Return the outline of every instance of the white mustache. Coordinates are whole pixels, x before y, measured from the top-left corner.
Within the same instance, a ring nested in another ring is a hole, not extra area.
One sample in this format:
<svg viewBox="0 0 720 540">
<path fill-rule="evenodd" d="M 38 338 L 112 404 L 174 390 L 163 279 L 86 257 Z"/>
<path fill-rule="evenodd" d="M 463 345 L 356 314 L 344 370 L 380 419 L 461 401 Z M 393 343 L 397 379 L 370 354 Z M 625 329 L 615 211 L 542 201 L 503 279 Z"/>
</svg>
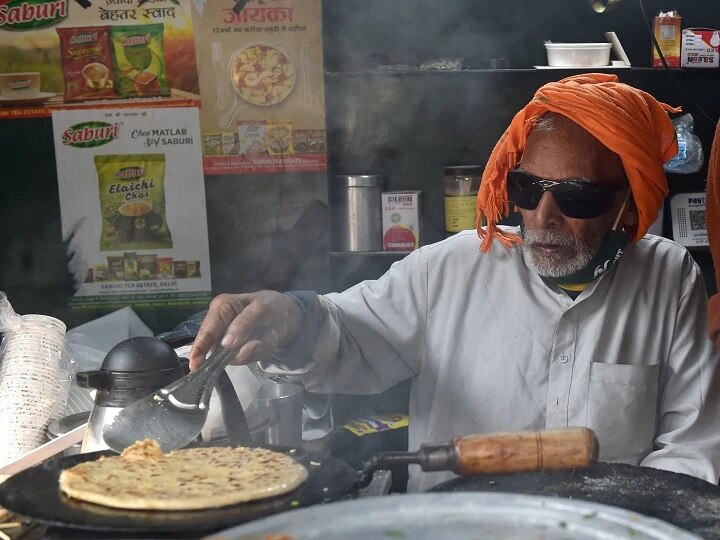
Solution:
<svg viewBox="0 0 720 540">
<path fill-rule="evenodd" d="M 549 231 L 540 230 L 532 231 L 525 230 L 523 236 L 524 244 L 529 247 L 538 244 L 547 244 L 565 247 L 573 248 L 577 247 L 577 240 L 574 236 L 568 235 L 564 235 Z"/>
</svg>

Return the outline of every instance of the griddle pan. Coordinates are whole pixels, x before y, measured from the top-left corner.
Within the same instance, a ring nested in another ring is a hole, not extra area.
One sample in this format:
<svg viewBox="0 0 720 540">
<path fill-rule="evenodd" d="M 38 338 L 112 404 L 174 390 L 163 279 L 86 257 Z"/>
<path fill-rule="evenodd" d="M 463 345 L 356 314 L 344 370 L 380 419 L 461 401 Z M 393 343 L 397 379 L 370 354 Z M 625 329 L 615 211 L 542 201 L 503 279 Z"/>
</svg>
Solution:
<svg viewBox="0 0 720 540">
<path fill-rule="evenodd" d="M 425 471 L 453 471 L 461 475 L 504 472 L 579 468 L 597 462 L 598 446 L 594 433 L 586 428 L 562 428 L 545 430 L 486 434 L 457 437 L 447 444 L 424 444 L 416 452 L 391 452 L 375 454 L 359 472 L 336 458 L 319 456 L 307 450 L 281 447 L 267 447 L 273 450 L 284 452 L 304 465 L 309 473 L 308 479 L 293 492 L 270 499 L 207 510 L 187 511 L 141 511 L 116 509 L 74 500 L 63 495 L 59 490 L 58 481 L 61 470 L 106 455 L 116 455 L 110 451 L 96 452 L 55 459 L 16 474 L 0 486 L 0 505 L 17 514 L 48 526 L 91 530 L 135 533 L 174 532 L 199 535 L 288 510 L 353 497 L 363 487 L 369 483 L 375 470 L 403 464 L 418 464 Z"/>
<path fill-rule="evenodd" d="M 58 486 L 60 471 L 80 463 L 97 459 L 101 456 L 117 455 L 111 451 L 92 452 L 54 459 L 16 474 L 0 485 L 0 505 L 13 513 L 47 526 L 94 531 L 141 534 L 150 533 L 180 533 L 184 536 L 199 536 L 238 524 L 288 510 L 350 497 L 359 489 L 358 473 L 342 461 L 331 457 L 316 459 L 315 455 L 303 450 L 275 447 L 267 447 L 276 451 L 283 451 L 304 465 L 309 473 L 308 479 L 297 489 L 287 494 L 268 499 L 218 508 L 192 511 L 146 511 L 117 509 L 70 499 L 61 493 Z"/>
<path fill-rule="evenodd" d="M 662 470 L 619 463 L 605 463 L 601 462 L 580 470 L 559 470 L 477 476 L 453 479 L 435 486 L 431 491 L 436 492 L 500 492 L 559 497 L 612 505 L 660 519 L 705 538 L 716 540 L 720 539 L 720 487 L 693 476 Z"/>
</svg>

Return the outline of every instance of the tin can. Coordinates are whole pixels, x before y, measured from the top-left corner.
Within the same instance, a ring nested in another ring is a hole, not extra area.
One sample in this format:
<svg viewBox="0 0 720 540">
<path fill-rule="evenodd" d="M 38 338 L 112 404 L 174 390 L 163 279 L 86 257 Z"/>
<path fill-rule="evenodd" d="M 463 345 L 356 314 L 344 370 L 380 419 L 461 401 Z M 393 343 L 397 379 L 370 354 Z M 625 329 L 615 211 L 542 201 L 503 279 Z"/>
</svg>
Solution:
<svg viewBox="0 0 720 540">
<path fill-rule="evenodd" d="M 381 195 L 383 191 L 383 179 L 382 175 L 339 175 L 334 177 L 329 194 L 331 210 L 331 243 L 333 251 L 382 251 L 382 216 Z"/>
</svg>

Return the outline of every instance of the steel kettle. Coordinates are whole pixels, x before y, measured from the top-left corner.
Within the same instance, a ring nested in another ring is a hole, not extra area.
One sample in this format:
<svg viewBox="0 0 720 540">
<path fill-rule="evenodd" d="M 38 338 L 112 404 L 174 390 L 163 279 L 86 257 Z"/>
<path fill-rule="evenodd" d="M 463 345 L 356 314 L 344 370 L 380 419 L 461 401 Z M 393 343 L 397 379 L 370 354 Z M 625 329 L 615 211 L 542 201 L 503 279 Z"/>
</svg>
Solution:
<svg viewBox="0 0 720 540">
<path fill-rule="evenodd" d="M 88 429 L 81 447 L 81 453 L 109 449 L 103 438 L 103 430 L 123 408 L 165 386 L 189 373 L 188 359 L 179 357 L 170 343 L 154 337 L 135 337 L 123 341 L 114 346 L 106 355 L 99 370 L 76 373 L 76 379 L 78 386 L 97 389 L 93 408 L 90 414 Z M 223 419 L 226 424 L 227 430 L 234 442 L 243 443 L 249 439 L 246 422 L 242 406 L 226 373 L 224 371 L 216 387 L 220 398 Z"/>
</svg>

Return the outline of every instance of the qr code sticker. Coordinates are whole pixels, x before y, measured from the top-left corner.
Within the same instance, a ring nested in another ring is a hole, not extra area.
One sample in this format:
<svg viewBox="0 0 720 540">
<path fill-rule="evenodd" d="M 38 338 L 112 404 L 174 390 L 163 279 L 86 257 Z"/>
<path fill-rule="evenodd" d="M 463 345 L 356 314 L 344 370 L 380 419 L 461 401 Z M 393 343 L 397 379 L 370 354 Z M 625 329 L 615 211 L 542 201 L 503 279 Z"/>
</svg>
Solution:
<svg viewBox="0 0 720 540">
<path fill-rule="evenodd" d="M 690 224 L 690 229 L 693 231 L 706 230 L 706 212 L 703 210 L 689 210 Z"/>
</svg>

